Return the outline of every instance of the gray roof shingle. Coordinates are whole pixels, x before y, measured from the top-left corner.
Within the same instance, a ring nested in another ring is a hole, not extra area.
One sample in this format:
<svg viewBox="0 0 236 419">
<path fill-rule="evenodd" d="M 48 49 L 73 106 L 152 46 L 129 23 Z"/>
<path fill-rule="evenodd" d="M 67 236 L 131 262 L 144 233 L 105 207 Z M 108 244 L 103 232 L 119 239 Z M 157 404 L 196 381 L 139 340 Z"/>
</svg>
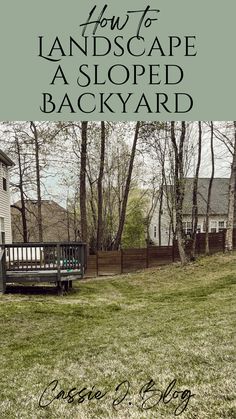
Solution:
<svg viewBox="0 0 236 419">
<path fill-rule="evenodd" d="M 213 180 L 211 197 L 210 210 L 210 214 L 220 215 L 227 214 L 228 210 L 228 200 L 229 182 L 229 178 L 214 178 Z M 198 215 L 205 215 L 206 213 L 207 200 L 208 190 L 210 178 L 199 178 L 198 183 L 198 193 L 197 197 L 198 201 Z M 193 182 L 193 178 L 185 178 L 185 194 L 183 206 L 183 214 L 188 215 L 192 213 L 192 202 Z"/>
</svg>

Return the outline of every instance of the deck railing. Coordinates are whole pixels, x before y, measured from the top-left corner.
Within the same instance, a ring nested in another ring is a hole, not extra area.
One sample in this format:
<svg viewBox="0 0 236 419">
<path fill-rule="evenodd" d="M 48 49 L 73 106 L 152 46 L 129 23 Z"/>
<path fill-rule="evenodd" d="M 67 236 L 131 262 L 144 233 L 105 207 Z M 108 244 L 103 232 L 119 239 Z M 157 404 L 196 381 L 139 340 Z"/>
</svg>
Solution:
<svg viewBox="0 0 236 419">
<path fill-rule="evenodd" d="M 7 244 L 2 247 L 5 249 L 6 269 L 8 271 L 42 271 L 49 270 L 66 271 L 85 270 L 87 265 L 87 259 L 86 244 L 78 242 L 70 243 L 54 243 L 23 243 Z"/>
</svg>

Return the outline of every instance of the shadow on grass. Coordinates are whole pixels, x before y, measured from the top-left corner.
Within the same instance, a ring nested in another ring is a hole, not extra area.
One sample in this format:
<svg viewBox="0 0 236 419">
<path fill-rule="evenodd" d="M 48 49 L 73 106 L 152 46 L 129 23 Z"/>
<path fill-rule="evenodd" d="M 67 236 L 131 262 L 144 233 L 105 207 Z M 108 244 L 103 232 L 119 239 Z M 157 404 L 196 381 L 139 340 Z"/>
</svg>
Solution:
<svg viewBox="0 0 236 419">
<path fill-rule="evenodd" d="M 61 294 L 57 287 L 53 285 L 50 286 L 46 285 L 7 285 L 6 288 L 6 294 L 15 294 L 36 295 L 56 295 Z M 69 292 L 73 292 L 72 288 Z"/>
</svg>

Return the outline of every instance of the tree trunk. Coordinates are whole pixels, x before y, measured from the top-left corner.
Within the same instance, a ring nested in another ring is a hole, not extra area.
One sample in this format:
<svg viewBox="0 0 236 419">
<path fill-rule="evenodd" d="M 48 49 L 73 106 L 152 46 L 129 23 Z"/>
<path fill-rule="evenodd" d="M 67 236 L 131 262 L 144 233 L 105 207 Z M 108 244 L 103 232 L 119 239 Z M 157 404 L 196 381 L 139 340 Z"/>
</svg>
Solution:
<svg viewBox="0 0 236 419">
<path fill-rule="evenodd" d="M 162 218 L 163 206 L 163 192 L 164 194 L 163 187 L 163 180 L 162 178 L 162 183 L 160 189 L 160 201 L 158 217 L 158 245 L 161 246 L 161 230 L 162 232 L 161 225 Z"/>
<path fill-rule="evenodd" d="M 69 243 L 70 241 L 70 216 L 69 205 L 69 201 L 67 196 L 66 212 L 67 216 L 67 239 Z"/>
<path fill-rule="evenodd" d="M 130 188 L 131 178 L 132 174 L 135 155 L 140 125 L 140 124 L 139 120 L 136 124 L 134 137 L 132 149 L 131 154 L 126 182 L 124 194 L 119 222 L 119 224 L 117 234 L 115 240 L 113 244 L 113 250 L 118 250 L 120 246 L 121 240 L 122 235 L 125 221 L 126 211 L 128 199 Z"/>
<path fill-rule="evenodd" d="M 23 184 L 23 174 L 22 170 L 21 153 L 20 146 L 19 142 L 18 137 L 15 137 L 16 141 L 17 153 L 18 158 L 19 176 L 19 185 L 21 204 L 21 209 L 20 209 L 22 221 L 22 222 L 23 242 L 26 243 L 28 242 L 28 232 L 27 228 L 26 209 L 25 200 Z"/>
<path fill-rule="evenodd" d="M 86 174 L 87 152 L 87 130 L 88 122 L 86 121 L 82 121 L 82 134 L 81 132 L 82 140 L 81 144 L 80 171 L 80 210 L 81 232 L 81 240 L 86 243 L 88 239 L 87 234 L 87 220 L 86 197 Z"/>
<path fill-rule="evenodd" d="M 234 144 L 233 159 L 231 167 L 231 172 L 229 188 L 229 196 L 228 209 L 227 228 L 226 232 L 225 249 L 227 251 L 232 251 L 233 249 L 233 232 L 234 220 L 235 204 L 236 182 L 236 121 L 234 121 Z"/>
<path fill-rule="evenodd" d="M 98 181 L 97 185 L 98 199 L 98 209 L 97 230 L 97 250 L 102 250 L 103 228 L 103 218 L 102 214 L 103 208 L 103 199 L 102 184 L 104 172 L 105 150 L 105 125 L 104 121 L 101 121 L 101 140 L 100 161 L 100 167 Z"/>
<path fill-rule="evenodd" d="M 90 223 L 91 229 L 90 228 L 91 232 L 90 238 L 89 236 L 91 250 L 94 252 L 96 251 L 96 246 L 97 242 L 96 241 L 97 221 L 97 205 L 96 207 L 97 202 L 95 198 L 94 189 L 93 184 L 94 186 L 94 182 L 92 179 L 91 173 L 90 164 L 88 156 L 87 157 L 87 169 L 86 171 L 88 183 L 90 188 L 89 193 L 89 198 L 87 202 L 87 206 L 89 204 L 91 211 L 92 218 L 92 222 Z"/>
<path fill-rule="evenodd" d="M 210 251 L 209 246 L 209 221 L 210 209 L 211 197 L 212 185 L 214 177 L 214 141 L 213 143 L 214 135 L 214 128 L 212 120 L 211 123 L 211 158 L 212 168 L 211 177 L 209 182 L 208 193 L 207 201 L 206 218 L 206 226 L 205 245 L 205 254 L 208 255 L 209 255 Z"/>
<path fill-rule="evenodd" d="M 198 124 L 199 135 L 198 140 L 198 158 L 197 162 L 196 171 L 193 183 L 193 191 L 192 212 L 192 242 L 191 255 L 191 259 L 193 260 L 195 259 L 196 243 L 197 232 L 198 218 L 198 206 L 197 201 L 198 183 L 199 173 L 201 161 L 201 156 L 202 134 L 202 130 L 201 121 L 199 121 Z"/>
<path fill-rule="evenodd" d="M 77 211 L 76 213 L 77 201 L 76 193 L 74 197 L 73 208 L 73 224 L 74 240 L 75 242 L 80 240 L 80 232 L 78 228 Z"/>
<path fill-rule="evenodd" d="M 178 148 L 175 135 L 175 122 L 171 121 L 171 138 L 172 144 L 174 151 L 174 159 L 175 163 L 174 172 L 174 182 L 175 200 L 176 222 L 176 235 L 178 244 L 178 248 L 181 261 L 182 265 L 185 265 L 188 261 L 188 259 L 185 248 L 185 238 L 183 232 L 183 213 L 184 185 L 183 159 L 183 150 L 186 133 L 186 125 L 184 121 L 182 121 L 181 128 L 181 133 L 180 137 L 179 148 Z"/>
<path fill-rule="evenodd" d="M 38 230 L 38 234 L 39 242 L 43 242 L 43 235 L 42 214 L 42 208 L 41 187 L 40 171 L 39 154 L 39 149 L 38 134 L 36 126 L 32 120 L 30 123 L 30 127 L 32 132 L 34 136 L 35 152 L 36 175 L 37 198 L 37 216 Z"/>
</svg>

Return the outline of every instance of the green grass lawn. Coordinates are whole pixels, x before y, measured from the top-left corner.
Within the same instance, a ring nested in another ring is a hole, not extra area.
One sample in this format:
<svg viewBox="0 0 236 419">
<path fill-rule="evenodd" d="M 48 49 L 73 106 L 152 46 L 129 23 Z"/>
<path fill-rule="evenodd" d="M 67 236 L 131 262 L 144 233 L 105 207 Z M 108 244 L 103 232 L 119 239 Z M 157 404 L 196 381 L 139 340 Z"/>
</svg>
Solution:
<svg viewBox="0 0 236 419">
<path fill-rule="evenodd" d="M 0 418 L 7 418 L 162 418 L 174 418 L 186 404 L 187 409 L 177 417 L 206 419 L 236 418 L 235 354 L 236 310 L 236 254 L 232 256 L 222 255 L 201 259 L 195 263 L 183 268 L 177 265 L 109 278 L 102 278 L 81 281 L 73 291 L 62 297 L 54 295 L 32 295 L 8 294 L 0 297 L 1 332 L 0 371 L 1 379 L 0 402 Z M 58 385 L 52 384 L 41 399 L 42 406 L 50 402 L 49 407 L 39 407 L 40 396 L 53 380 L 58 380 Z M 89 398 L 98 390 L 97 397 L 106 392 L 103 398 L 89 400 L 85 394 L 90 390 Z M 164 394 L 168 386 L 176 378 L 175 386 Z M 113 407 L 113 402 L 124 397 L 123 402 Z M 69 397 L 67 392 L 74 388 Z"/>
</svg>

